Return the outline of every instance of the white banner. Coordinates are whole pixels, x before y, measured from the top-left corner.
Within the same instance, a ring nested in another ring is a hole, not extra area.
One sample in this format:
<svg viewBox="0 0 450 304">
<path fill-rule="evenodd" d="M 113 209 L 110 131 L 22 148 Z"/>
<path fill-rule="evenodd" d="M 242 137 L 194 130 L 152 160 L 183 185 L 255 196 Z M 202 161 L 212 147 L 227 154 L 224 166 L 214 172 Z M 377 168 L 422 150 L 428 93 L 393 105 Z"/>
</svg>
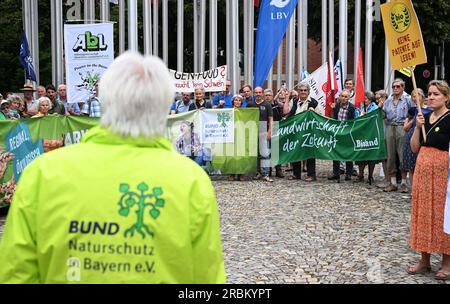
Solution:
<svg viewBox="0 0 450 304">
<path fill-rule="evenodd" d="M 213 111 L 199 111 L 200 117 L 199 116 L 201 137 L 200 141 L 203 143 L 234 143 L 234 109 L 218 109 Z"/>
<path fill-rule="evenodd" d="M 65 48 L 66 72 L 67 98 L 69 103 L 83 102 L 87 100 L 95 94 L 95 83 L 103 74 L 114 60 L 113 27 L 113 23 L 101 23 L 99 24 L 91 24 L 71 25 L 67 24 L 64 26 Z"/>
<path fill-rule="evenodd" d="M 169 71 L 173 78 L 176 92 L 194 92 L 198 88 L 204 88 L 206 92 L 218 92 L 225 91 L 227 70 L 227 66 L 225 65 L 211 70 L 206 71 L 198 73 L 185 73 L 173 70 L 169 70 Z"/>
<path fill-rule="evenodd" d="M 323 116 L 325 112 L 326 102 L 326 95 L 324 91 L 324 85 L 326 87 L 328 70 L 327 63 L 326 63 L 320 67 L 315 71 L 307 78 L 302 81 L 308 83 L 310 87 L 310 97 L 316 99 L 318 102 L 319 111 L 317 112 Z"/>
</svg>

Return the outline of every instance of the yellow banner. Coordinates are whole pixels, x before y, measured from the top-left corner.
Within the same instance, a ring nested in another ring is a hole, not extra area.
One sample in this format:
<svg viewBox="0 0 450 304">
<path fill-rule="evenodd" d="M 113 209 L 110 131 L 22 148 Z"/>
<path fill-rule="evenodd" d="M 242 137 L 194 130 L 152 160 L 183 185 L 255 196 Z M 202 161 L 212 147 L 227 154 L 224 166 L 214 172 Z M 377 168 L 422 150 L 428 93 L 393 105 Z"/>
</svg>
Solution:
<svg viewBox="0 0 450 304">
<path fill-rule="evenodd" d="M 389 52 L 392 69 L 396 70 L 425 63 L 427 62 L 427 57 L 420 27 L 415 11 L 410 0 L 395 0 L 381 5 L 381 9 L 387 44 Z"/>
</svg>

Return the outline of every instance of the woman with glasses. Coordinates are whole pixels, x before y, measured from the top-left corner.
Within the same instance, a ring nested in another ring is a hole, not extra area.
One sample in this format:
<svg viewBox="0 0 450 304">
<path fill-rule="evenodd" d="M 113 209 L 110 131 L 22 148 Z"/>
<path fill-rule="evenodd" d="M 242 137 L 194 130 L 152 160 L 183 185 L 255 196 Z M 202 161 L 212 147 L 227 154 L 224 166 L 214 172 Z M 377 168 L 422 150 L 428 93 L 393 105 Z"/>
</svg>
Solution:
<svg viewBox="0 0 450 304">
<path fill-rule="evenodd" d="M 412 192 L 411 225 L 410 230 L 410 240 L 409 244 L 411 248 L 421 253 L 421 259 L 416 265 L 406 270 L 410 274 L 418 274 L 425 273 L 431 270 L 430 258 L 432 253 L 443 253 L 441 269 L 436 273 L 435 278 L 439 280 L 445 280 L 450 279 L 450 234 L 444 233 L 444 217 L 448 180 L 449 160 L 450 124 L 450 88 L 445 81 L 431 81 L 428 87 L 428 105 L 432 112 L 424 115 L 418 114 L 416 120 L 416 125 L 411 140 L 411 149 L 413 153 L 418 153 L 415 170 Z M 425 139 L 422 133 L 422 125 L 425 129 Z"/>
</svg>

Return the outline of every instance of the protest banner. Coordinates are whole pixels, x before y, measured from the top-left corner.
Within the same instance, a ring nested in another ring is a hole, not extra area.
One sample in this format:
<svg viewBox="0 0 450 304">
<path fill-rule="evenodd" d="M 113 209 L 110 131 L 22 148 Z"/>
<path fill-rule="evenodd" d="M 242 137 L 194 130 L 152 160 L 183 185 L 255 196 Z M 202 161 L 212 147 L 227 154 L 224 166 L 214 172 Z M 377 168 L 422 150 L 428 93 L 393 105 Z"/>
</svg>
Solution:
<svg viewBox="0 0 450 304">
<path fill-rule="evenodd" d="M 197 73 L 186 73 L 173 70 L 169 70 L 174 82 L 175 90 L 177 92 L 194 92 L 198 88 L 203 88 L 207 92 L 218 92 L 225 91 L 226 85 L 227 66 L 225 65 L 211 70 L 206 71 Z"/>
<path fill-rule="evenodd" d="M 85 102 L 95 94 L 95 84 L 100 78 L 114 60 L 113 27 L 113 23 L 101 23 L 99 24 L 76 24 L 78 25 L 65 24 L 64 26 L 66 71 L 67 99 L 69 103 Z"/>
<path fill-rule="evenodd" d="M 381 160 L 386 158 L 386 151 L 383 124 L 382 110 L 379 109 L 356 119 L 352 120 L 340 121 L 319 115 L 313 111 L 306 111 L 294 116 L 275 125 L 272 138 L 272 164 L 275 165 L 304 160 L 312 158 L 327 160 L 352 161 L 375 160 Z"/>
<path fill-rule="evenodd" d="M 325 113 L 327 92 L 330 91 L 326 88 L 328 88 L 328 64 L 326 63 L 320 67 L 312 73 L 310 74 L 308 78 L 302 80 L 302 83 L 307 83 L 310 87 L 310 97 L 316 99 L 318 102 L 319 111 L 323 116 Z"/>
<path fill-rule="evenodd" d="M 387 45 L 388 47 L 392 69 L 397 70 L 422 64 L 427 62 L 426 50 L 417 16 L 410 0 L 395 0 L 381 5 L 381 10 Z"/>
<path fill-rule="evenodd" d="M 217 109 L 213 111 L 199 111 L 200 119 L 200 127 L 201 141 L 204 143 L 234 143 L 234 109 Z"/>
<path fill-rule="evenodd" d="M 6 120 L 0 122 L 0 207 L 5 206 L 11 199 L 14 189 L 14 185 L 18 182 L 23 171 L 32 161 L 44 153 L 60 147 L 78 143 L 87 130 L 98 124 L 98 118 L 94 118 L 73 116 L 48 116 L 36 119 Z"/>
</svg>

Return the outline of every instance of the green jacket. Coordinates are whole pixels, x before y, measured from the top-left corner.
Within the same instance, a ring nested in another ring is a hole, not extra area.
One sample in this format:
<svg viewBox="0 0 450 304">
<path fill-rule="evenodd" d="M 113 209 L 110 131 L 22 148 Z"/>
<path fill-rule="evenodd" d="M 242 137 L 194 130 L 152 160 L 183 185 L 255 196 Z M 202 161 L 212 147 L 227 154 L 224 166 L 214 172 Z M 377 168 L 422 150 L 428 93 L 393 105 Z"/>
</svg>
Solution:
<svg viewBox="0 0 450 304">
<path fill-rule="evenodd" d="M 99 127 L 94 127 L 86 134 L 81 143 L 47 153 L 32 162 L 23 173 L 12 202 L 3 237 L 0 243 L 0 283 L 226 283 L 217 205 L 213 187 L 209 178 L 202 169 L 191 160 L 176 153 L 169 141 L 160 138 L 151 140 L 124 138 Z"/>
</svg>

